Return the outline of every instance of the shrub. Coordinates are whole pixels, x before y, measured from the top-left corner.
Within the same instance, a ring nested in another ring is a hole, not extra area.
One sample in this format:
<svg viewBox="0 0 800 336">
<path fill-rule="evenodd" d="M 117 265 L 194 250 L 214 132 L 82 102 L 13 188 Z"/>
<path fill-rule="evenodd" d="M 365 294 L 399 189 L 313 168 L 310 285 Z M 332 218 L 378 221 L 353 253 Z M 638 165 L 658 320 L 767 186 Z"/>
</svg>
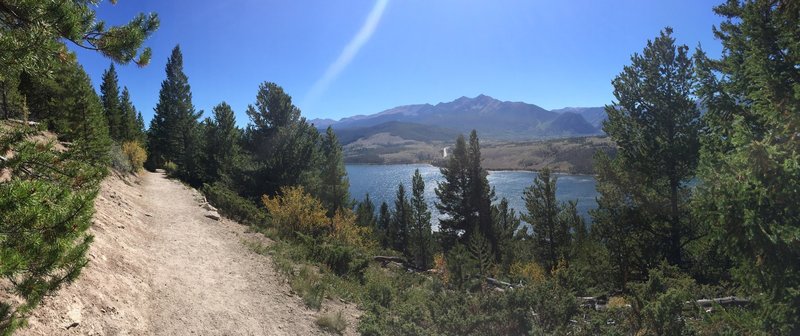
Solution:
<svg viewBox="0 0 800 336">
<path fill-rule="evenodd" d="M 360 276 L 369 264 L 369 259 L 357 248 L 353 246 L 344 244 L 334 241 L 325 241 L 325 242 L 314 244 L 312 252 L 312 256 L 315 260 L 324 264 L 330 268 L 332 272 L 339 276 L 348 275 L 355 275 Z"/>
<path fill-rule="evenodd" d="M 370 227 L 356 225 L 356 215 L 350 209 L 345 209 L 341 210 L 338 210 L 332 219 L 332 227 L 331 238 L 335 241 L 341 242 L 345 244 L 365 249 L 368 248 L 374 247 L 374 242 L 371 238 L 372 232 Z"/>
<path fill-rule="evenodd" d="M 300 270 L 297 275 L 293 276 L 290 282 L 290 285 L 294 291 L 302 297 L 304 302 L 309 308 L 318 309 L 320 308 L 325 295 L 325 286 L 319 273 L 310 266 L 304 265 Z"/>
<path fill-rule="evenodd" d="M 268 218 L 265 209 L 259 207 L 251 201 L 240 196 L 236 193 L 228 188 L 222 183 L 217 182 L 210 185 L 204 184 L 201 190 L 211 204 L 219 210 L 224 215 L 231 219 L 247 225 L 264 226 L 267 222 Z"/>
<path fill-rule="evenodd" d="M 175 163 L 171 161 L 168 161 L 164 163 L 163 169 L 165 170 L 166 174 L 170 176 L 174 176 L 178 172 L 179 168 Z"/>
<path fill-rule="evenodd" d="M 147 154 L 145 150 L 138 142 L 132 141 L 127 141 L 122 144 L 121 150 L 127 159 L 130 164 L 132 171 L 135 172 L 141 171 L 145 162 L 147 158 Z"/>
<path fill-rule="evenodd" d="M 285 237 L 296 238 L 298 233 L 314 236 L 319 236 L 330 229 L 330 221 L 326 216 L 326 211 L 319 200 L 304 191 L 302 187 L 298 186 L 281 188 L 281 195 L 273 197 L 263 196 L 262 201 L 268 210 L 270 215 L 272 225 L 277 229 L 280 236 Z"/>
<path fill-rule="evenodd" d="M 339 311 L 335 313 L 328 313 L 321 316 L 315 321 L 317 325 L 324 330 L 336 333 L 341 334 L 346 330 L 347 323 L 343 316 L 342 311 Z"/>
<path fill-rule="evenodd" d="M 113 169 L 119 172 L 126 173 L 130 173 L 134 171 L 134 168 L 127 156 L 123 151 L 121 147 L 117 144 L 112 144 L 110 148 L 109 154 L 111 161 L 111 165 Z"/>
</svg>

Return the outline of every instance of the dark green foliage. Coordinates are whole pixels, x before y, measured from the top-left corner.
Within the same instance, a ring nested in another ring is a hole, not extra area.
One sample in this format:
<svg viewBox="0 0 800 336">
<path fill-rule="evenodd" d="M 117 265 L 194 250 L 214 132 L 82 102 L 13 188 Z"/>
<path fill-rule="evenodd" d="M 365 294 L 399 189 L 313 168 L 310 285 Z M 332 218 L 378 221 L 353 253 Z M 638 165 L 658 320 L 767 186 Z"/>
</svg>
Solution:
<svg viewBox="0 0 800 336">
<path fill-rule="evenodd" d="M 220 182 L 216 182 L 212 184 L 204 184 L 201 190 L 211 204 L 219 210 L 222 214 L 231 219 L 241 223 L 256 226 L 263 226 L 267 224 L 267 214 L 265 209 L 240 196 Z"/>
<path fill-rule="evenodd" d="M 688 206 L 692 194 L 688 184 L 693 176 L 698 160 L 698 131 L 700 127 L 699 111 L 693 98 L 694 85 L 693 64 L 686 46 L 676 46 L 668 27 L 654 41 L 649 41 L 642 54 L 634 54 L 629 65 L 612 82 L 617 102 L 605 108 L 609 116 L 602 127 L 618 145 L 617 155 L 612 159 L 601 153 L 596 156 L 597 189 L 600 194 L 598 208 L 592 212 L 594 220 L 593 232 L 606 246 L 611 254 L 614 272 L 618 277 L 617 286 L 623 286 L 629 280 L 646 278 L 647 269 L 653 267 L 663 258 L 673 264 L 687 267 L 686 245 L 698 238 L 698 226 L 691 217 Z"/>
<path fill-rule="evenodd" d="M 349 182 L 343 160 L 342 148 L 332 128 L 329 126 L 321 142 L 321 150 L 322 162 L 319 191 L 318 196 L 327 210 L 329 218 L 331 217 L 338 211 L 351 208 L 352 204 L 349 193 Z"/>
<path fill-rule="evenodd" d="M 432 262 L 433 254 L 433 245 L 431 229 L 431 214 L 427 207 L 427 203 L 424 197 L 425 183 L 418 169 L 416 169 L 412 179 L 412 196 L 410 201 L 411 209 L 411 221 L 408 231 L 408 248 L 411 259 L 418 269 L 427 270 Z"/>
<path fill-rule="evenodd" d="M 85 254 L 93 238 L 85 233 L 91 223 L 95 196 L 99 188 L 99 183 L 106 173 L 106 152 L 92 150 L 99 146 L 90 139 L 76 139 L 69 150 L 61 152 L 52 149 L 52 145 L 45 142 L 34 143 L 25 139 L 40 132 L 24 128 L 18 131 L 0 134 L 0 144 L 3 152 L 13 147 L 15 156 L 0 160 L 0 168 L 13 171 L 11 180 L 0 184 L 0 232 L 4 232 L 0 240 L 0 274 L 11 281 L 11 290 L 21 298 L 20 302 L 1 302 L 3 313 L 0 317 L 0 332 L 7 334 L 23 324 L 27 315 L 42 299 L 65 283 L 74 280 L 86 263 Z"/>
<path fill-rule="evenodd" d="M 492 231 L 491 202 L 494 197 L 494 191 L 490 190 L 487 178 L 488 173 L 480 165 L 480 146 L 477 134 L 473 129 L 470 135 L 469 147 L 462 135 L 457 138 L 455 146 L 447 164 L 441 170 L 444 180 L 437 185 L 436 194 L 439 200 L 436 204 L 437 209 L 446 217 L 440 219 L 440 229 L 443 238 L 442 247 L 448 251 L 456 241 L 467 241 L 472 233 L 476 230 L 489 238 L 494 251 L 496 250 L 497 242 Z"/>
<path fill-rule="evenodd" d="M 578 215 L 574 204 L 557 202 L 555 197 L 557 177 L 552 175 L 548 168 L 538 173 L 533 185 L 525 189 L 523 198 L 528 212 L 520 217 L 532 226 L 533 232 L 531 238 L 535 259 L 545 270 L 552 271 L 560 259 L 570 260 L 575 233 L 584 232 L 582 220 Z"/>
<path fill-rule="evenodd" d="M 511 263 L 515 261 L 517 253 L 514 249 L 517 247 L 514 241 L 517 231 L 520 230 L 520 220 L 514 209 L 510 208 L 507 198 L 503 197 L 499 203 L 493 207 L 493 232 L 495 233 L 498 244 L 498 248 L 495 252 L 495 259 L 500 267 L 500 272 L 504 274 L 508 273 Z"/>
<path fill-rule="evenodd" d="M 363 227 L 369 227 L 377 230 L 377 221 L 375 205 L 370 198 L 369 194 L 366 194 L 364 200 L 357 203 L 355 212 L 356 214 L 356 224 Z"/>
<path fill-rule="evenodd" d="M 797 206 L 800 202 L 800 101 L 800 75 L 798 47 L 800 43 L 800 28 L 797 24 L 800 13 L 800 5 L 795 1 L 738 1 L 730 0 L 714 9 L 726 20 L 714 32 L 724 47 L 721 60 L 708 60 L 702 52 L 698 54 L 698 76 L 702 84 L 699 94 L 708 111 L 704 116 L 707 126 L 703 139 L 702 162 L 699 170 L 700 184 L 696 212 L 701 219 L 709 223 L 711 236 L 725 254 L 735 262 L 734 278 L 759 302 L 760 330 L 773 334 L 800 334 L 800 251 L 800 214 Z"/>
<path fill-rule="evenodd" d="M 413 210 L 406 194 L 404 185 L 401 182 L 398 186 L 394 206 L 389 224 L 385 231 L 386 238 L 388 246 L 404 254 L 408 255 L 409 239 L 409 231 L 411 227 L 413 218 L 412 217 Z"/>
<path fill-rule="evenodd" d="M 241 132 L 236 126 L 235 114 L 228 103 L 222 102 L 213 108 L 214 119 L 205 121 L 205 146 L 203 152 L 204 177 L 209 181 L 218 181 L 229 178 L 238 166 L 242 153 L 240 142 Z"/>
<path fill-rule="evenodd" d="M 489 241 L 478 232 L 472 235 L 471 235 L 467 245 L 467 249 L 471 258 L 476 266 L 477 275 L 484 277 L 493 275 L 494 267 L 494 256 Z"/>
<path fill-rule="evenodd" d="M 148 137 L 148 167 L 152 169 L 163 167 L 167 160 L 176 164 L 179 177 L 190 183 L 197 183 L 200 179 L 199 159 L 201 146 L 197 119 L 201 116 L 203 112 L 196 112 L 192 100 L 192 96 L 187 76 L 183 73 L 183 57 L 180 49 L 177 45 L 173 50 L 166 66 L 166 79 L 162 82 L 159 94 L 159 101 L 156 106 L 155 113 L 150 125 Z"/>
<path fill-rule="evenodd" d="M 106 151 L 108 144 L 108 130 L 101 103 L 91 84 L 89 77 L 78 63 L 73 54 L 69 54 L 69 60 L 62 63 L 56 63 L 52 69 L 51 77 L 36 77 L 23 73 L 20 80 L 20 88 L 19 93 L 26 97 L 25 101 L 29 112 L 29 119 L 45 124 L 47 129 L 57 133 L 65 141 L 74 141 L 80 139 L 94 139 L 86 145 L 97 145 L 92 147 L 92 151 Z"/>
<path fill-rule="evenodd" d="M 379 211 L 377 221 L 376 234 L 376 238 L 380 241 L 382 248 L 389 248 L 392 246 L 392 242 L 389 239 L 388 231 L 392 225 L 392 217 L 391 212 L 387 203 L 382 201 Z"/>
<path fill-rule="evenodd" d="M 102 75 L 102 81 L 100 89 L 104 112 L 109 125 L 109 134 L 114 141 L 122 141 L 123 127 L 123 114 L 118 81 L 118 76 L 113 63 L 109 67 Z"/>
<path fill-rule="evenodd" d="M 319 137 L 318 131 L 300 115 L 300 110 L 292 104 L 291 98 L 281 87 L 274 83 L 266 82 L 259 86 L 255 104 L 248 106 L 247 112 L 250 122 L 245 132 L 245 149 L 251 153 L 250 159 L 252 163 L 244 173 L 250 176 L 242 189 L 248 197 L 257 198 L 263 195 L 275 195 L 282 186 L 303 184 L 305 188 L 315 194 L 319 188 L 319 169 L 317 157 L 318 153 Z"/>
<path fill-rule="evenodd" d="M 143 128 L 143 119 L 140 126 L 138 117 L 142 116 L 136 109 L 131 100 L 129 91 L 127 87 L 123 87 L 120 98 L 121 110 L 121 122 L 120 126 L 121 132 L 120 136 L 122 141 L 135 141 L 145 145 L 146 140 Z"/>
<path fill-rule="evenodd" d="M 98 0 L 82 0 L 62 2 L 26 0 L 24 1 L 5 1 L 0 8 L 0 61 L 0 69 L 30 73 L 37 77 L 46 75 L 53 65 L 63 58 L 68 53 L 63 41 L 68 41 L 84 49 L 95 50 L 117 62 L 126 63 L 133 61 L 141 66 L 148 64 L 151 53 L 150 48 L 139 50 L 145 39 L 149 37 L 160 25 L 156 13 L 138 15 L 125 25 L 111 26 L 100 20 L 96 20 L 95 10 Z"/>
</svg>

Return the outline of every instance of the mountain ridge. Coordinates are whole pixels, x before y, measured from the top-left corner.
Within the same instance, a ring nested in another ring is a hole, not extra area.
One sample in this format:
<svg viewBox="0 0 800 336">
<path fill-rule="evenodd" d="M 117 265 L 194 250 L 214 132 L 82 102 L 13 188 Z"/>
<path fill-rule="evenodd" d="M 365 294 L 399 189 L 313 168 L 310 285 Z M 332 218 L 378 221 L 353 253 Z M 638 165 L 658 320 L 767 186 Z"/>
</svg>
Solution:
<svg viewBox="0 0 800 336">
<path fill-rule="evenodd" d="M 314 119 L 309 121 L 319 128 L 332 127 L 337 130 L 359 129 L 363 130 L 389 122 L 399 122 L 438 127 L 463 133 L 476 129 L 483 139 L 512 140 L 597 135 L 602 133 L 599 127 L 605 117 L 603 107 L 570 108 L 547 110 L 534 104 L 523 102 L 501 101 L 487 95 L 482 94 L 472 98 L 463 96 L 449 102 L 442 102 L 435 104 L 416 104 L 402 105 L 369 115 L 360 115 L 343 118 L 337 121 L 330 119 Z"/>
</svg>

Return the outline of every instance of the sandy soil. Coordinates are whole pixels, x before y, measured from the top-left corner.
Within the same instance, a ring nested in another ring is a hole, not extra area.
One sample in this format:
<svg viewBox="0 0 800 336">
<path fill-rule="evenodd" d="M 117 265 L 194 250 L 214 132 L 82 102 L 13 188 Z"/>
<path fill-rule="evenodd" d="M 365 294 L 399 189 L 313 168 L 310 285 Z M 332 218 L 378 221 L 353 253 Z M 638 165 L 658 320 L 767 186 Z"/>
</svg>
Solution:
<svg viewBox="0 0 800 336">
<path fill-rule="evenodd" d="M 56 296 L 47 298 L 29 319 L 29 327 L 18 332 L 23 335 L 309 335 L 325 334 L 314 324 L 316 317 L 323 313 L 307 309 L 299 298 L 290 293 L 290 288 L 275 270 L 269 258 L 252 252 L 242 244 L 243 240 L 266 240 L 259 234 L 246 232 L 246 227 L 225 219 L 217 221 L 205 217 L 206 211 L 199 208 L 199 193 L 157 173 L 144 173 L 141 178 L 133 182 L 117 177 L 107 178 L 96 202 L 97 210 L 91 232 L 96 238 L 89 252 L 90 262 L 77 281 L 59 291 Z M 346 334 L 353 334 L 356 314 L 353 307 L 341 307 L 350 322 Z"/>
</svg>

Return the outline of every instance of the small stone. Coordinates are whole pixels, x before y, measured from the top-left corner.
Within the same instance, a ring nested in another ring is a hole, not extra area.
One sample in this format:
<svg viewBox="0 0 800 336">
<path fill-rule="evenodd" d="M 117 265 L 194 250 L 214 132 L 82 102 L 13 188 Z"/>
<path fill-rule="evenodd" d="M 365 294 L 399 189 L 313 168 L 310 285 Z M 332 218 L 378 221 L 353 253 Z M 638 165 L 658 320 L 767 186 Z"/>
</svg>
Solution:
<svg viewBox="0 0 800 336">
<path fill-rule="evenodd" d="M 206 213 L 205 217 L 211 218 L 212 219 L 218 221 L 221 219 L 220 215 L 215 211 L 208 211 L 210 212 Z"/>
</svg>

